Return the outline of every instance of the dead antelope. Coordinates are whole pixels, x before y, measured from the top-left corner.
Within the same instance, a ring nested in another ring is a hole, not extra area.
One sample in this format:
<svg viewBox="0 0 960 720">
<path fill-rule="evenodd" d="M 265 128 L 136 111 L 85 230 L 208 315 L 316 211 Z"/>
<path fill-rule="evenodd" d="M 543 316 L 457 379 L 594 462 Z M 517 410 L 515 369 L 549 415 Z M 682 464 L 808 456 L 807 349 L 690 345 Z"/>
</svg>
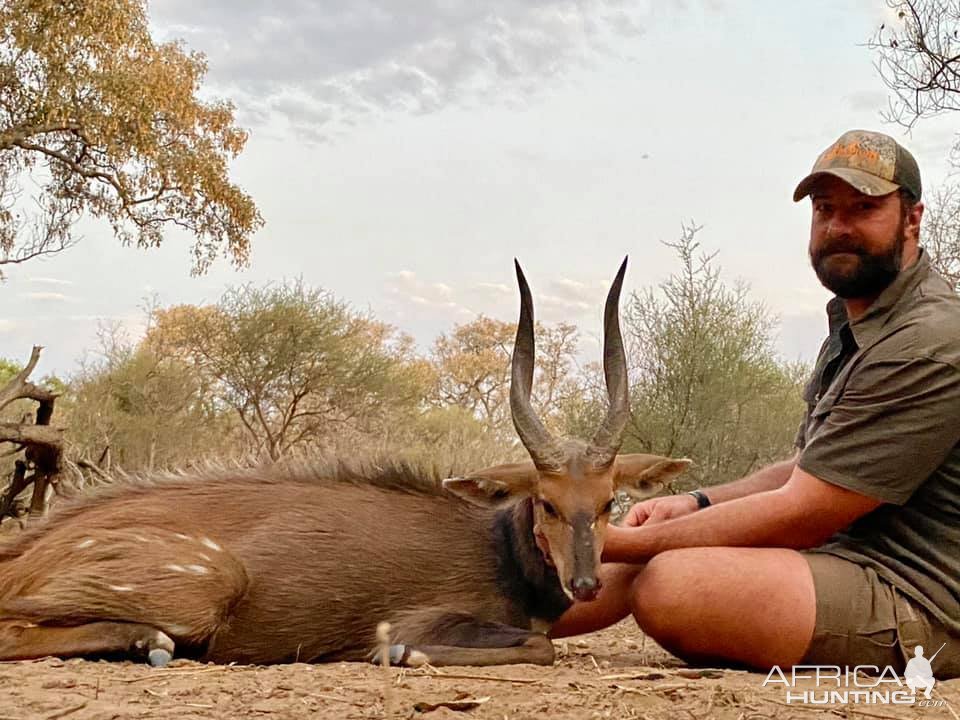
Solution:
<svg viewBox="0 0 960 720">
<path fill-rule="evenodd" d="M 0 548 L 0 660 L 49 656 L 147 657 L 154 666 L 167 663 L 174 655 L 216 662 L 266 663 L 367 660 L 376 648 L 375 629 L 380 620 L 391 622 L 391 662 L 402 664 L 488 665 L 524 662 L 551 664 L 555 655 L 551 642 L 543 633 L 574 601 L 595 598 L 602 542 L 616 488 L 626 486 L 647 495 L 684 470 L 689 462 L 647 455 L 616 456 L 629 413 L 627 375 L 618 317 L 625 260 L 608 295 L 604 319 L 604 365 L 610 410 L 591 443 L 553 438 L 529 404 L 534 368 L 533 302 L 518 263 L 521 311 L 512 364 L 511 407 L 515 427 L 533 461 L 497 466 L 440 484 L 401 467 L 363 476 L 343 467 L 296 471 L 275 470 L 123 483 L 58 510 Z"/>
</svg>

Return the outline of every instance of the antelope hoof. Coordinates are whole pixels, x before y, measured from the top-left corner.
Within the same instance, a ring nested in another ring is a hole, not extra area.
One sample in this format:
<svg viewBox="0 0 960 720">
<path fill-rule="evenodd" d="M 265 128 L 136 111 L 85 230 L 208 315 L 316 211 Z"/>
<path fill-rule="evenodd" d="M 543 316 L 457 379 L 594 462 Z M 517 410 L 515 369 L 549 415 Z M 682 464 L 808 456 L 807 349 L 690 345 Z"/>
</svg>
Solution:
<svg viewBox="0 0 960 720">
<path fill-rule="evenodd" d="M 165 633 L 161 631 L 154 631 L 135 641 L 133 647 L 138 654 L 145 653 L 149 664 L 154 667 L 163 667 L 172 660 L 175 647 L 174 641 Z"/>
<path fill-rule="evenodd" d="M 429 662 L 428 656 L 422 652 L 403 644 L 394 644 L 389 647 L 388 658 L 389 656 L 389 664 L 393 666 L 419 667 Z M 372 657 L 371 662 L 378 665 L 382 663 L 381 654 L 379 650 Z"/>
<path fill-rule="evenodd" d="M 389 665 L 398 666 L 403 664 L 406 658 L 407 646 L 403 644 L 395 644 L 389 646 L 388 655 Z M 382 664 L 381 650 L 377 650 L 374 654 L 371 660 L 372 663 L 378 665 Z"/>
<path fill-rule="evenodd" d="M 172 654 L 167 650 L 159 648 L 155 648 L 149 652 L 148 657 L 149 664 L 154 667 L 165 667 L 172 659 Z"/>
</svg>

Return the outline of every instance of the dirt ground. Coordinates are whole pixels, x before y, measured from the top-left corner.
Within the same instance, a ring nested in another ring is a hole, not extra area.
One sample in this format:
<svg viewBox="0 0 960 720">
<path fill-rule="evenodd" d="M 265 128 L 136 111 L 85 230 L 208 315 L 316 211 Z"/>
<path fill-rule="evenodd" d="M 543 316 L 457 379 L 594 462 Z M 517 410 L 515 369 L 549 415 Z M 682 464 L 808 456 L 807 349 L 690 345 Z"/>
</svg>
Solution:
<svg viewBox="0 0 960 720">
<path fill-rule="evenodd" d="M 108 720 L 124 718 L 230 719 L 303 718 L 319 719 L 420 718 L 427 720 L 575 720 L 602 718 L 665 720 L 672 718 L 750 720 L 765 718 L 940 718 L 955 720 L 960 709 L 960 680 L 937 683 L 933 697 L 941 706 L 847 705 L 821 706 L 786 704 L 783 686 L 761 688 L 765 676 L 738 671 L 694 671 L 642 638 L 630 621 L 603 632 L 557 642 L 559 660 L 553 668 L 524 665 L 491 668 L 391 669 L 388 683 L 383 669 L 361 664 L 255 666 L 213 666 L 178 660 L 162 670 L 136 664 L 47 659 L 33 662 L 0 663 L 0 720 Z M 459 700 L 460 706 L 431 709 L 431 705 Z"/>
</svg>

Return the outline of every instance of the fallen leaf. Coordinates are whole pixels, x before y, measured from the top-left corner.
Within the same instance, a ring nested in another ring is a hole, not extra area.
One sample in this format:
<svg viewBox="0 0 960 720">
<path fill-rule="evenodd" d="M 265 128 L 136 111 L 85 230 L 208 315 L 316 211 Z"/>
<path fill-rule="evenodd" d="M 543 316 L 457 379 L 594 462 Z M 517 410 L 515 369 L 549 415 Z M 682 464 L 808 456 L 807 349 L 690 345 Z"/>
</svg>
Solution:
<svg viewBox="0 0 960 720">
<path fill-rule="evenodd" d="M 427 713 L 442 708 L 446 708 L 455 711 L 467 711 L 475 708 L 484 703 L 488 702 L 491 698 L 489 696 L 477 698 L 465 698 L 435 703 L 419 702 L 414 705 L 414 710 L 421 713 Z"/>
</svg>

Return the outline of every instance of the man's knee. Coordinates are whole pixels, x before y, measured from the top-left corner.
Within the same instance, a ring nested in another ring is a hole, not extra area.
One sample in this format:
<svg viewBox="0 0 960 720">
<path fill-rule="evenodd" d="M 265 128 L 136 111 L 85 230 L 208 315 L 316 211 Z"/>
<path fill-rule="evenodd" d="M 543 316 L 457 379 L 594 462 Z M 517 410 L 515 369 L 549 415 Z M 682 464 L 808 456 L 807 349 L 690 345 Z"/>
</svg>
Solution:
<svg viewBox="0 0 960 720">
<path fill-rule="evenodd" d="M 635 578 L 631 590 L 631 610 L 639 625 L 648 633 L 654 635 L 672 634 L 678 623 L 685 624 L 682 618 L 686 613 L 690 590 L 687 580 L 693 553 L 686 549 L 665 551 L 651 558 Z"/>
</svg>

